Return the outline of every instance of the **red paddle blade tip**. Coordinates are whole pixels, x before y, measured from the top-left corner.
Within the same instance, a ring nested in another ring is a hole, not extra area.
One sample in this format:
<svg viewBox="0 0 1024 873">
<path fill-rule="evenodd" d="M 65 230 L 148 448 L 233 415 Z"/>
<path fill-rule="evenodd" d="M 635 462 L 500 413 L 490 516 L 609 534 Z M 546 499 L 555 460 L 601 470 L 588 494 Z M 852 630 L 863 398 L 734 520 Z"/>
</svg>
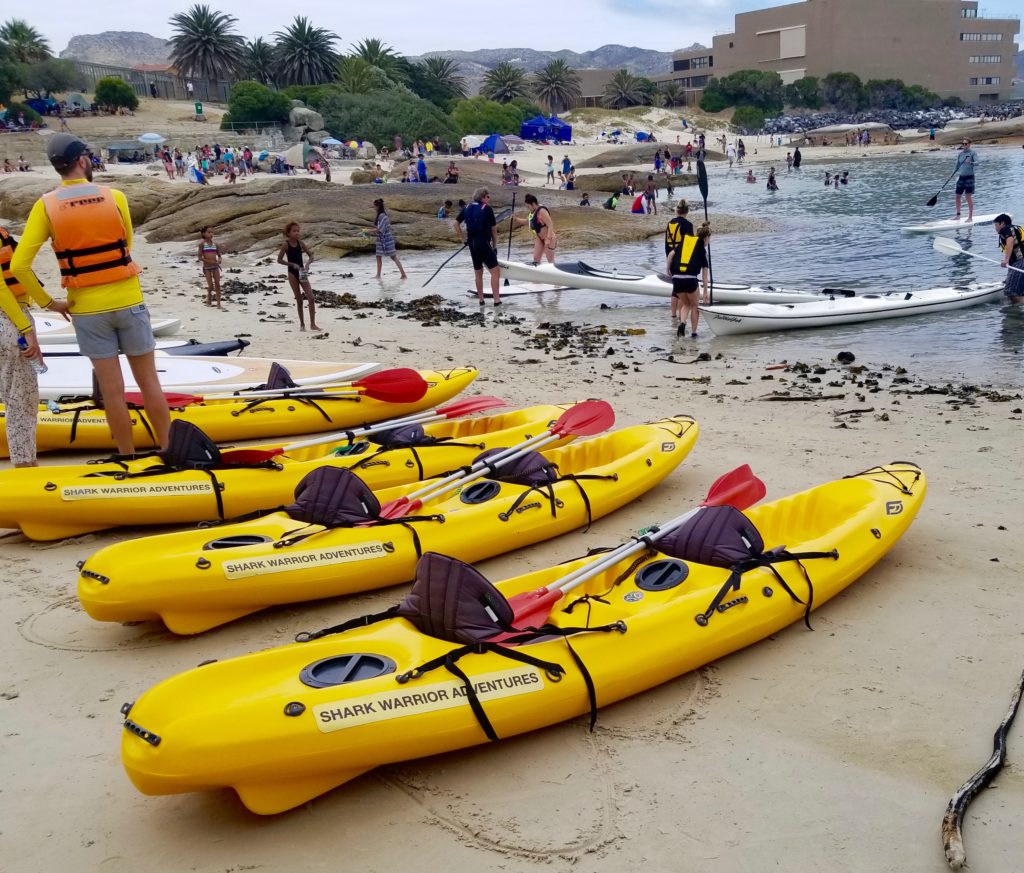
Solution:
<svg viewBox="0 0 1024 873">
<path fill-rule="evenodd" d="M 401 497 L 382 506 L 379 515 L 383 519 L 391 519 L 402 518 L 423 504 L 418 500 L 411 501 L 404 497 Z"/>
<path fill-rule="evenodd" d="M 725 474 L 715 481 L 711 487 L 702 505 L 723 505 L 728 504 L 740 509 L 749 507 L 764 497 L 766 493 L 766 486 L 752 471 L 749 465 L 745 464 Z"/>
<path fill-rule="evenodd" d="M 552 609 L 563 597 L 563 592 L 558 589 L 541 588 L 509 597 L 509 604 L 512 608 L 513 614 L 511 624 L 516 628 L 538 627 L 546 623 Z M 493 637 L 488 638 L 488 642 L 500 642 L 517 634 L 514 632 L 504 632 Z"/>
<path fill-rule="evenodd" d="M 436 409 L 433 414 L 446 416 L 450 418 L 491 409 L 508 406 L 508 402 L 494 396 L 481 396 L 464 399 Z"/>
<path fill-rule="evenodd" d="M 614 409 L 604 400 L 589 400 L 577 404 L 565 412 L 550 429 L 551 433 L 560 435 L 571 434 L 578 436 L 585 436 L 599 433 L 613 426 L 615 422 Z"/>
<path fill-rule="evenodd" d="M 373 374 L 353 383 L 354 387 L 361 388 L 368 397 L 386 402 L 400 403 L 415 402 L 426 395 L 429 385 L 417 371 L 405 367 Z"/>
</svg>

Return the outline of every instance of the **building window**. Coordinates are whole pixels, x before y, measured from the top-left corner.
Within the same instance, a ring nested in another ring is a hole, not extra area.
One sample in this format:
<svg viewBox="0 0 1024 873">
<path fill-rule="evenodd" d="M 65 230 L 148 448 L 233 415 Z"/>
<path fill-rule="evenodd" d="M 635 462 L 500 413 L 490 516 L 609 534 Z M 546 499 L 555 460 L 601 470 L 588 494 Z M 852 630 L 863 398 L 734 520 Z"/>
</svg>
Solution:
<svg viewBox="0 0 1024 873">
<path fill-rule="evenodd" d="M 1002 33 L 960 33 L 960 41 L 1002 41 Z"/>
<path fill-rule="evenodd" d="M 970 8 L 965 8 L 961 10 L 961 14 L 962 18 L 977 18 L 977 14 L 978 12 L 977 8 L 969 9 Z"/>
<path fill-rule="evenodd" d="M 733 42 L 729 42 L 729 47 L 731 50 L 734 46 L 734 44 Z"/>
<path fill-rule="evenodd" d="M 678 60 L 674 61 L 673 68 L 674 71 L 684 71 L 690 68 L 690 60 Z"/>
<path fill-rule="evenodd" d="M 699 87 L 703 87 L 708 83 L 709 76 L 704 75 L 690 78 L 690 85 L 695 88 Z"/>
<path fill-rule="evenodd" d="M 699 57 L 691 59 L 691 66 L 693 69 L 704 68 L 709 66 L 710 57 Z"/>
<path fill-rule="evenodd" d="M 994 64 L 1002 63 L 1002 59 L 1001 55 L 977 55 L 969 57 L 969 63 Z"/>
<path fill-rule="evenodd" d="M 970 86 L 985 85 L 999 85 L 1001 77 L 996 76 L 994 77 L 970 77 L 968 81 Z"/>
</svg>

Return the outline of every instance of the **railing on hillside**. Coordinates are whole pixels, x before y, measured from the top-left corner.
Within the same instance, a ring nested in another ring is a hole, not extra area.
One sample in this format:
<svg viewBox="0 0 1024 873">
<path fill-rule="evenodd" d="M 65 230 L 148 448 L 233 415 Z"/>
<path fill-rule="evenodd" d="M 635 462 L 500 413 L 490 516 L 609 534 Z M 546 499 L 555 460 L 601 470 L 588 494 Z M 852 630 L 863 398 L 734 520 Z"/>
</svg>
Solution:
<svg viewBox="0 0 1024 873">
<path fill-rule="evenodd" d="M 139 96 L 152 97 L 154 85 L 157 98 L 205 102 L 226 103 L 233 82 L 229 80 L 212 80 L 200 77 L 184 77 L 173 71 L 159 71 L 137 70 L 127 67 L 74 60 L 75 67 L 87 78 L 89 85 L 88 90 L 92 90 L 99 79 L 111 76 L 120 78 L 129 84 Z M 190 82 L 193 90 L 188 88 Z"/>
</svg>

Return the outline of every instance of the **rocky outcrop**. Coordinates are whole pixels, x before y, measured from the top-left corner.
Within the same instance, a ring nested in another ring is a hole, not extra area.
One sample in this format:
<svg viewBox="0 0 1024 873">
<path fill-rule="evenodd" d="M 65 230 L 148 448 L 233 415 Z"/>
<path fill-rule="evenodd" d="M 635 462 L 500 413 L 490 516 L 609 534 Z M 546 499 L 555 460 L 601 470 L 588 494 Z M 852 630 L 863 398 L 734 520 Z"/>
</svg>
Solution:
<svg viewBox="0 0 1024 873">
<path fill-rule="evenodd" d="M 681 152 L 684 146 L 673 143 L 656 143 L 640 143 L 633 145 L 612 146 L 607 150 L 575 164 L 577 171 L 584 168 L 627 167 L 643 166 L 645 172 L 652 168 L 655 152 L 659 150 L 664 154 L 666 147 L 674 154 Z M 724 155 L 718 151 L 706 150 L 706 161 L 715 161 L 724 160 Z"/>
<path fill-rule="evenodd" d="M 322 131 L 324 128 L 324 120 L 322 115 L 314 110 L 304 106 L 293 106 L 289 113 L 289 123 L 294 128 L 302 128 L 309 131 Z"/>
<path fill-rule="evenodd" d="M 139 64 L 160 64 L 169 62 L 170 52 L 170 42 L 142 32 L 108 31 L 98 34 L 72 36 L 67 47 L 60 54 L 61 58 L 118 66 L 133 66 Z"/>
</svg>

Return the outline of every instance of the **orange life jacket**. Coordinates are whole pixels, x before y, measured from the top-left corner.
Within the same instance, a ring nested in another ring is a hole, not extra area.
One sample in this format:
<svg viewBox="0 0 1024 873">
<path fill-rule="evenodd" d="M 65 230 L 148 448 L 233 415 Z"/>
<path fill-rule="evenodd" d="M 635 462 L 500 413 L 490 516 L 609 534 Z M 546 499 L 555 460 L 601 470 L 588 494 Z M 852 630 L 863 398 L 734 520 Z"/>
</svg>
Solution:
<svg viewBox="0 0 1024 873">
<path fill-rule="evenodd" d="M 126 229 L 110 188 L 89 183 L 63 186 L 42 196 L 44 207 L 52 229 L 52 245 L 60 267 L 62 286 L 66 288 L 84 288 L 116 282 L 139 274 L 142 270 L 132 259 L 128 247 Z"/>
<path fill-rule="evenodd" d="M 5 283 L 16 297 L 22 294 L 22 286 L 10 271 L 10 264 L 17 244 L 13 237 L 4 229 L 0 227 L 0 272 Z"/>
</svg>

